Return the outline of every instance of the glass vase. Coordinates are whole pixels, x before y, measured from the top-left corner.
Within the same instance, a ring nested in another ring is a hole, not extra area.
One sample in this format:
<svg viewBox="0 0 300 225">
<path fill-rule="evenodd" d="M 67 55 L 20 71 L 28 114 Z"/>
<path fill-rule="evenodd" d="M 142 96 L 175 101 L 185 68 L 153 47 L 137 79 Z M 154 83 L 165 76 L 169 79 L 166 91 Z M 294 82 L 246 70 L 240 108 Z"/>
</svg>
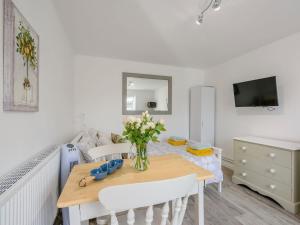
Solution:
<svg viewBox="0 0 300 225">
<path fill-rule="evenodd" d="M 140 171 L 144 171 L 148 169 L 150 164 L 147 153 L 147 143 L 144 143 L 140 144 L 135 144 L 136 148 L 136 152 L 134 157 L 133 160 L 133 165 L 136 170 Z"/>
</svg>

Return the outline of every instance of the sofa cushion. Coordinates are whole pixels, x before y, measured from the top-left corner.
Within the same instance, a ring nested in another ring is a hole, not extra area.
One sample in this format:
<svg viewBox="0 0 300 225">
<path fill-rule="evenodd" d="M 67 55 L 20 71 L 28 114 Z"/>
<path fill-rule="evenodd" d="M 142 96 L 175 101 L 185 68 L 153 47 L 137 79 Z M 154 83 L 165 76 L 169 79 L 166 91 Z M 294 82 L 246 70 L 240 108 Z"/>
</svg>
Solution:
<svg viewBox="0 0 300 225">
<path fill-rule="evenodd" d="M 86 162 L 90 162 L 94 160 L 92 158 L 89 154 L 89 150 L 96 147 L 113 144 L 110 133 L 108 133 L 102 132 L 92 128 L 86 130 L 81 132 L 73 139 L 72 144 L 76 144 L 79 149 L 81 152 L 83 157 Z"/>
<path fill-rule="evenodd" d="M 126 141 L 121 135 L 113 133 L 111 133 L 111 139 L 114 144 L 125 143 Z"/>
</svg>

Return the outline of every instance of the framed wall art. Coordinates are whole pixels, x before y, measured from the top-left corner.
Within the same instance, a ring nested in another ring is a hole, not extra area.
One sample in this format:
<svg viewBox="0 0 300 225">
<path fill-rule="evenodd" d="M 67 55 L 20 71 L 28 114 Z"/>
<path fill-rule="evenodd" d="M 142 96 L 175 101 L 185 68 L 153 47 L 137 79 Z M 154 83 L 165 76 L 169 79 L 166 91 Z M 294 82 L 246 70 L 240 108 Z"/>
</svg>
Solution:
<svg viewBox="0 0 300 225">
<path fill-rule="evenodd" d="M 4 0 L 4 73 L 3 82 L 4 98 L 3 107 L 4 111 L 11 111 L 34 112 L 39 111 L 39 37 L 30 24 L 20 12 L 11 0 Z"/>
</svg>

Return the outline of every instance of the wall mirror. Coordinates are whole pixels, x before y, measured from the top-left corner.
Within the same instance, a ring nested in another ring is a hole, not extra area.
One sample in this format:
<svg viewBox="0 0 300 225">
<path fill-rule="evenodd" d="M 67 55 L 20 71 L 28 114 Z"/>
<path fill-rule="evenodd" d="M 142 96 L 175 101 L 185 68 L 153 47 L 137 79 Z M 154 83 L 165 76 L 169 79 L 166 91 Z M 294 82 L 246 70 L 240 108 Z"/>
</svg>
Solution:
<svg viewBox="0 0 300 225">
<path fill-rule="evenodd" d="M 172 113 L 172 77 L 168 76 L 162 76 L 142 74 L 130 73 L 123 73 L 122 86 L 123 90 L 122 103 L 122 109 L 123 115 L 135 115 L 140 114 L 144 111 L 148 110 L 150 114 L 157 115 L 167 115 Z"/>
</svg>

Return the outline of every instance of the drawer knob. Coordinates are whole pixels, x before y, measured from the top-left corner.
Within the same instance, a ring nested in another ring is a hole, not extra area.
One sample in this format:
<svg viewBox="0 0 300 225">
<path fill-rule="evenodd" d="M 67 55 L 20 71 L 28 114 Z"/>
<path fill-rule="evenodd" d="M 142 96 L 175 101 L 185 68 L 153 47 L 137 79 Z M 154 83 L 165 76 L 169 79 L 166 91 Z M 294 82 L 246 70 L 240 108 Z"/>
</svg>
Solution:
<svg viewBox="0 0 300 225">
<path fill-rule="evenodd" d="M 269 188 L 273 190 L 276 189 L 276 185 L 271 184 L 269 187 L 271 187 Z"/>
<path fill-rule="evenodd" d="M 247 147 L 246 146 L 242 146 L 241 149 L 245 151 L 246 149 L 247 151 Z"/>
<path fill-rule="evenodd" d="M 248 176 L 247 175 L 247 174 L 248 173 L 244 172 L 240 174 L 244 177 Z"/>
<path fill-rule="evenodd" d="M 270 152 L 269 157 L 274 158 L 276 157 L 276 154 L 275 153 L 271 153 Z"/>
<path fill-rule="evenodd" d="M 247 161 L 248 160 L 244 159 L 240 161 L 244 164 L 248 163 L 247 162 Z"/>
<path fill-rule="evenodd" d="M 275 174 L 276 172 L 276 170 L 272 168 L 268 171 L 272 174 Z"/>
</svg>

